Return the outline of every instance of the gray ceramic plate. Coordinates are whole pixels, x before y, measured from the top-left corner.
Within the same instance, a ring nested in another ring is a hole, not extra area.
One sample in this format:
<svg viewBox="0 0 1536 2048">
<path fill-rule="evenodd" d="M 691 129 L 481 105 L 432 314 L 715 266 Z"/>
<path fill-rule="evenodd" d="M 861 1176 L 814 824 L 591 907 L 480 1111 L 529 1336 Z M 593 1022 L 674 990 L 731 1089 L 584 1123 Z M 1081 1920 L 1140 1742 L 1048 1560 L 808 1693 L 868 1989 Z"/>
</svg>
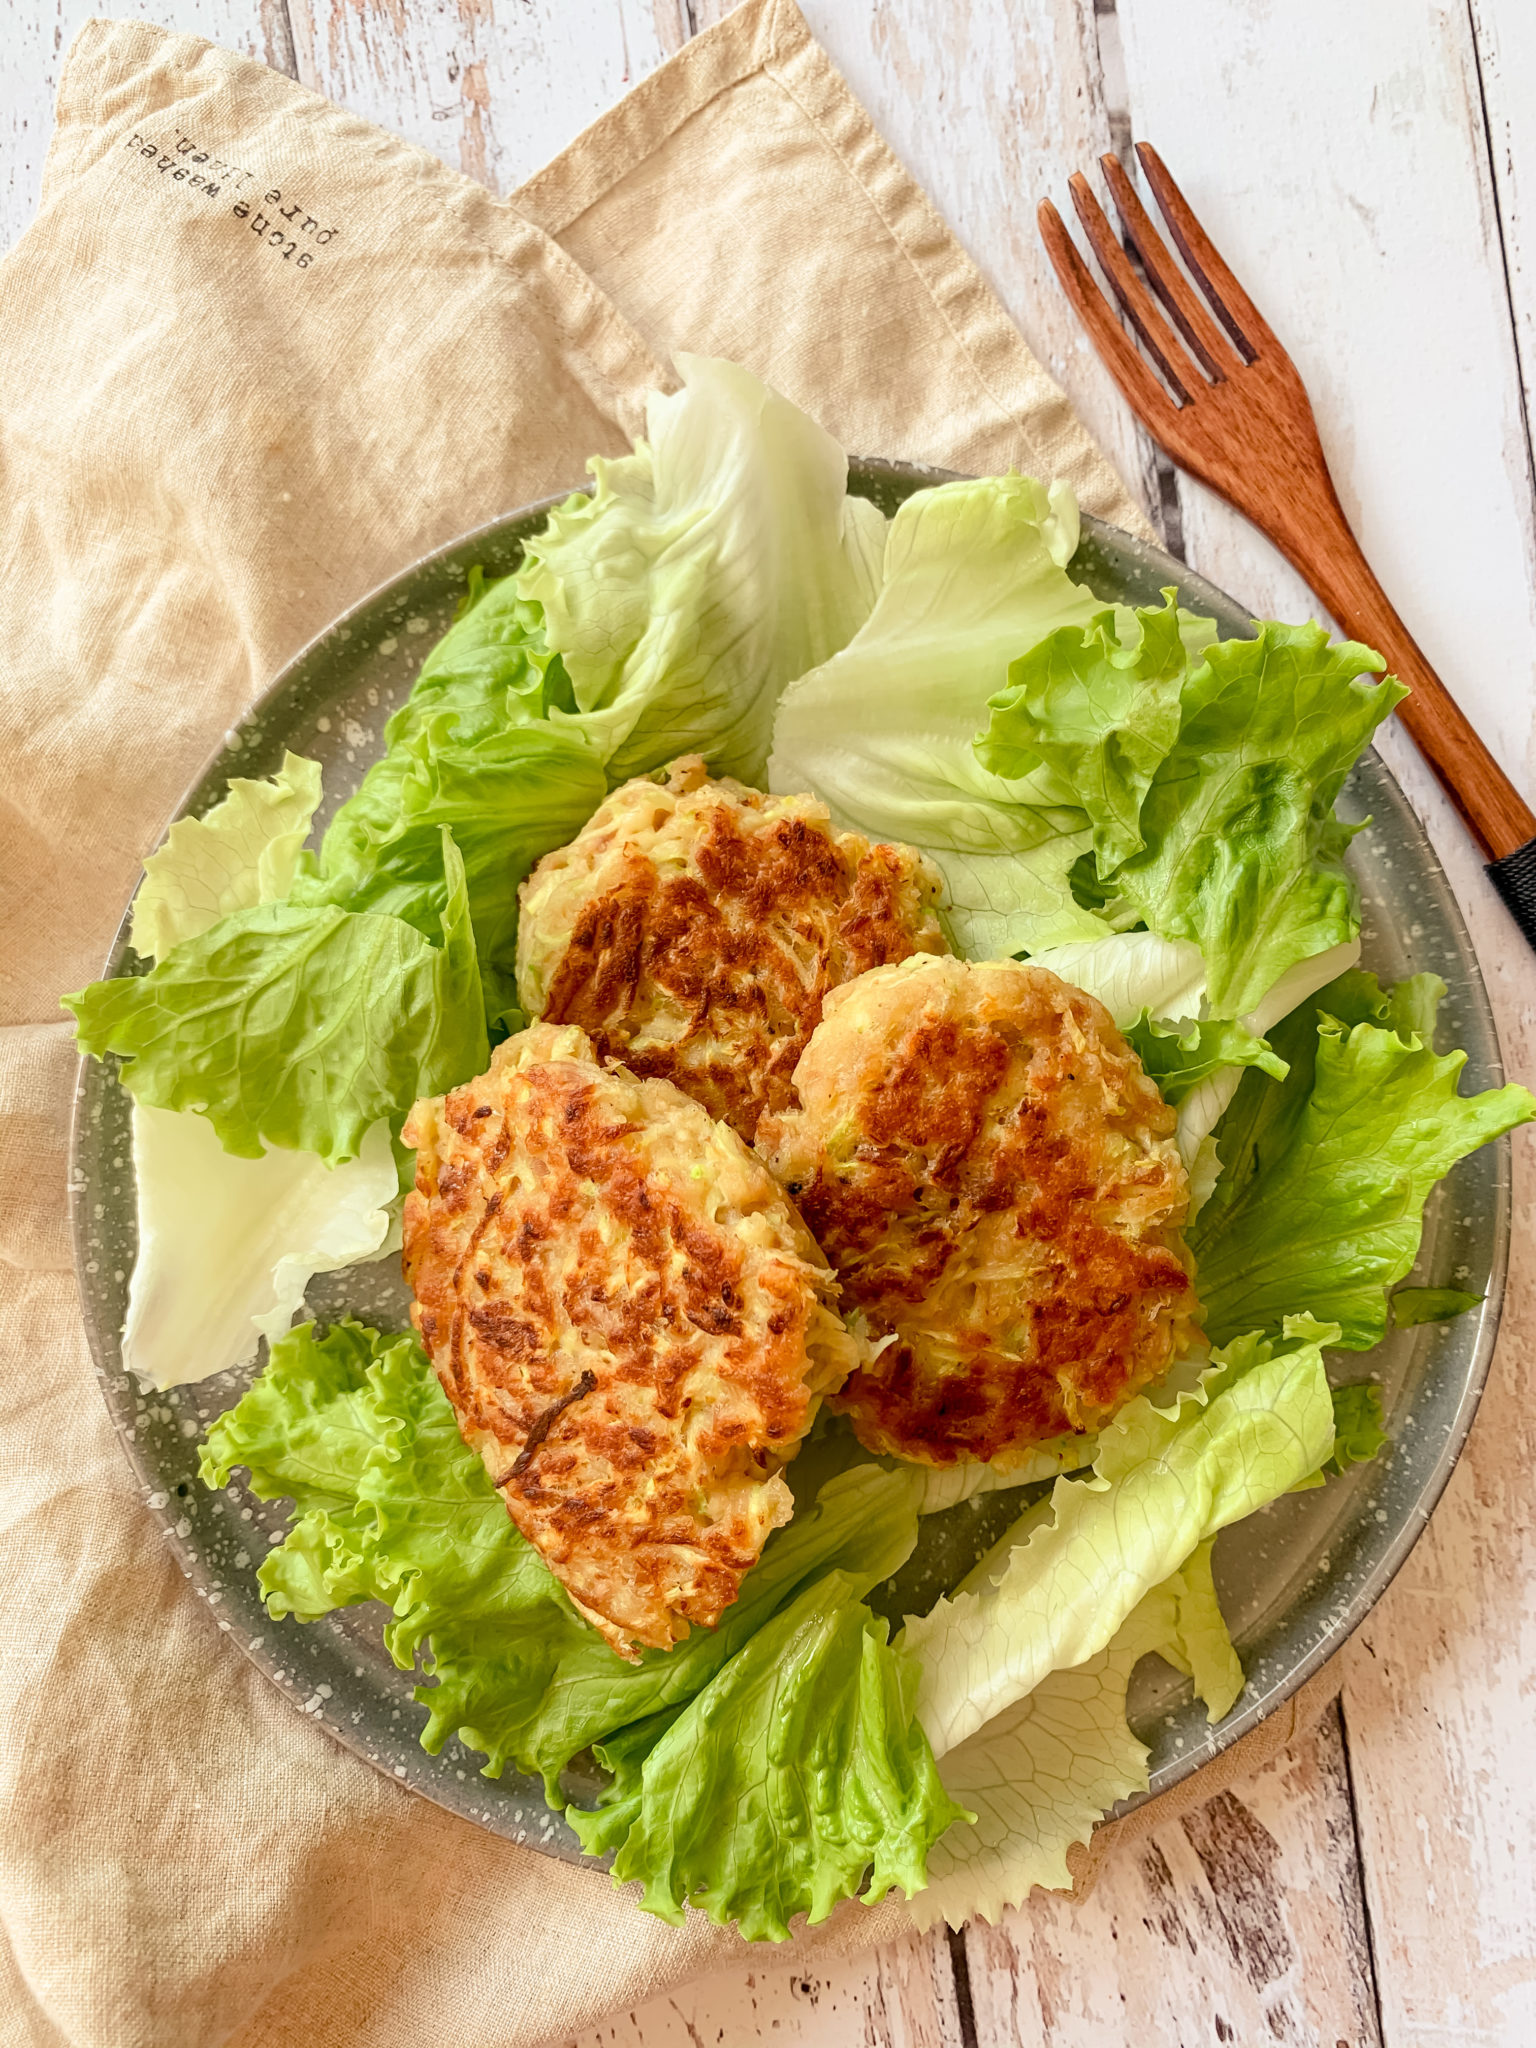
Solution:
<svg viewBox="0 0 1536 2048">
<path fill-rule="evenodd" d="M 1223 1534 L 1216 1551 L 1217 1584 L 1249 1677 L 1235 1711 L 1212 1729 L 1184 1683 L 1154 1659 L 1143 1662 L 1132 1697 L 1132 1722 L 1153 1751 L 1152 1793 L 1172 1786 L 1283 1703 L 1362 1619 L 1402 1563 L 1445 1485 L 1471 1422 L 1496 1333 L 1510 1231 L 1507 1139 L 1460 1164 L 1430 1202 L 1418 1277 L 1484 1294 L 1483 1308 L 1450 1324 L 1393 1333 L 1364 1369 L 1384 1380 L 1392 1448 L 1381 1460 L 1326 1488 L 1287 1498 Z M 383 1609 L 360 1607 L 309 1625 L 270 1622 L 259 1601 L 253 1567 L 286 1518 L 239 1487 L 211 1495 L 196 1480 L 197 1439 L 249 1380 L 249 1370 L 163 1394 L 144 1394 L 123 1372 L 119 1346 L 136 1235 L 127 1096 L 110 1066 L 81 1062 L 70 1173 L 78 1278 L 101 1388 L 150 1510 L 216 1625 L 306 1714 L 385 1774 L 502 1835 L 577 1861 L 577 1840 L 529 1779 L 481 1779 L 475 1756 L 454 1743 L 431 1759 L 415 1740 L 425 1715 L 379 1641 Z M 287 746 L 324 763 L 327 819 L 381 751 L 384 720 L 407 694 L 424 654 L 448 625 L 472 563 L 505 574 L 549 506 L 512 513 L 417 564 L 343 617 L 298 657 L 222 747 L 181 809 L 196 815 L 222 797 L 228 775 L 273 773 Z M 1503 1077 L 1492 1018 L 1476 959 L 1439 863 L 1392 777 L 1371 753 L 1354 772 L 1340 806 L 1350 819 L 1374 818 L 1349 855 L 1364 897 L 1364 963 L 1386 979 L 1431 969 L 1448 983 L 1440 1043 L 1467 1049 L 1466 1088 L 1497 1086 Z M 1156 549 L 1088 519 L 1073 571 L 1107 599 L 1149 603 L 1171 582 L 1188 608 L 1214 616 L 1228 635 L 1250 630 L 1244 609 Z M 928 1520 L 919 1550 L 882 1606 L 925 1606 L 987 1548 L 1023 1503 L 1015 1493 L 988 1496 Z M 322 1320 L 346 1311 L 385 1326 L 403 1327 L 407 1302 L 395 1260 L 318 1279 L 308 1300 Z M 940 473 L 858 462 L 851 484 L 889 509 Z M 127 920 L 103 972 L 124 970 Z M 1361 1377 L 1362 1361 L 1346 1358 L 1342 1376 Z"/>
</svg>

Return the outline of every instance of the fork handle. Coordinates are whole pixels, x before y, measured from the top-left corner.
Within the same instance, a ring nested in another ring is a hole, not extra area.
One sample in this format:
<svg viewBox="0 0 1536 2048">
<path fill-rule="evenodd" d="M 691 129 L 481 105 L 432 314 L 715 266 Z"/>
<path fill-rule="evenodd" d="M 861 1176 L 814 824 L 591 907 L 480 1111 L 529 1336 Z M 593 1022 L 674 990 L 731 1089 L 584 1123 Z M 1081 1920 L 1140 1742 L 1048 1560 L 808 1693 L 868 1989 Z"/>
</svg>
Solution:
<svg viewBox="0 0 1536 2048">
<path fill-rule="evenodd" d="M 1536 814 L 1523 800 L 1420 650 L 1368 565 L 1325 470 L 1322 478 L 1292 492 L 1283 515 L 1266 524 L 1269 534 L 1351 637 L 1380 651 L 1389 668 L 1412 692 L 1396 712 L 1489 860 L 1492 879 L 1510 901 L 1499 865 L 1518 853 L 1530 851 L 1526 866 L 1536 871 Z"/>
</svg>

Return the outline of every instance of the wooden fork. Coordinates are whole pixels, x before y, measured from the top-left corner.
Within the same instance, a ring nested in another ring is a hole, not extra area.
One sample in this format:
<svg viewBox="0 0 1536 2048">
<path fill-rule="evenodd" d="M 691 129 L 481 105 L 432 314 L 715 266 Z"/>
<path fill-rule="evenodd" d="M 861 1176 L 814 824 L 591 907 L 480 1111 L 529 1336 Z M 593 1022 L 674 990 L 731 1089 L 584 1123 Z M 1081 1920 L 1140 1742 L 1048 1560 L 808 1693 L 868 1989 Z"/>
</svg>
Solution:
<svg viewBox="0 0 1536 2048">
<path fill-rule="evenodd" d="M 1294 365 L 1200 225 L 1156 151 L 1137 143 L 1137 157 L 1180 254 L 1201 289 L 1197 294 L 1158 233 L 1115 154 L 1100 160 L 1125 236 L 1123 247 L 1082 174 L 1069 181 L 1076 210 L 1120 309 L 1168 388 L 1141 357 L 1084 263 L 1056 208 L 1047 199 L 1037 209 L 1041 234 L 1061 284 L 1124 397 L 1165 453 L 1243 512 L 1290 560 L 1351 637 L 1377 649 L 1412 692 L 1397 712 L 1487 856 L 1489 874 L 1532 945 L 1536 947 L 1536 816 L 1518 794 L 1417 646 L 1367 564 L 1335 492 L 1308 397 Z M 1152 293 L 1132 266 L 1127 250 L 1137 256 Z"/>
</svg>

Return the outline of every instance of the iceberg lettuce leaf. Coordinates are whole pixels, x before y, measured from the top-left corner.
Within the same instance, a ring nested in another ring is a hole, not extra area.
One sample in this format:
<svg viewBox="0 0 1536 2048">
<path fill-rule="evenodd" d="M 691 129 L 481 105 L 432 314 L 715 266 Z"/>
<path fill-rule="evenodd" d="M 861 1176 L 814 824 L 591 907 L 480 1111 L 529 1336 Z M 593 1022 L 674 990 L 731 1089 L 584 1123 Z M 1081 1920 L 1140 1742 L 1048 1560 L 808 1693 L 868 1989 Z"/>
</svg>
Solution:
<svg viewBox="0 0 1536 2048">
<path fill-rule="evenodd" d="M 593 459 L 594 491 L 567 499 L 528 546 L 515 582 L 519 596 L 541 607 L 544 636 L 570 676 L 578 723 L 616 784 L 695 750 L 719 773 L 761 779 L 778 693 L 790 679 L 818 666 L 853 636 L 873 604 L 886 522 L 874 506 L 847 496 L 847 460 L 840 447 L 805 414 L 737 365 L 683 354 L 676 359 L 684 388 L 647 401 L 648 440 L 618 460 Z"/>
<path fill-rule="evenodd" d="M 920 491 L 898 508 L 886 547 L 884 579 L 872 613 L 845 648 L 786 688 L 775 721 L 768 782 L 776 792 L 812 790 L 847 828 L 921 847 L 945 875 L 954 939 L 973 958 L 1104 936 L 1109 927 L 1073 897 L 1069 871 L 1092 842 L 1092 826 L 1071 788 L 1043 765 L 1021 780 L 992 774 L 977 757 L 974 741 L 1014 659 L 1062 624 L 1087 625 L 1104 607 L 1065 572 L 1079 533 L 1071 492 L 1012 475 Z"/>
<path fill-rule="evenodd" d="M 1031 953 L 1030 964 L 1043 967 L 1102 1002 L 1123 1032 L 1144 1015 L 1159 1021 L 1194 1021 L 1200 1017 L 1205 993 L 1205 962 L 1197 946 L 1188 941 L 1169 941 L 1148 930 L 1110 932 L 1097 939 L 1065 944 Z"/>
<path fill-rule="evenodd" d="M 977 1915 L 995 1924 L 1005 1910 L 1023 1903 L 1032 1888 L 1067 1889 L 1073 1880 L 1067 1857 L 1115 1803 L 1147 1791 L 1149 1752 L 1126 1724 L 1126 1699 L 1132 1673 L 1144 1655 L 1157 1654 L 1190 1676 L 1213 1722 L 1231 1709 L 1244 1678 L 1217 1602 L 1207 1541 L 1198 1546 L 1182 1568 L 1144 1596 L 1105 1647 L 1077 1666 L 1051 1671 L 1033 1690 L 944 1756 L 940 1775 L 949 1794 L 976 1815 L 975 1825 L 949 1830 L 928 1854 L 929 1887 L 912 1904 L 913 1917 L 924 1929 L 944 1920 L 957 1929 Z"/>
<path fill-rule="evenodd" d="M 330 1168 L 312 1152 L 272 1149 L 260 1158 L 241 1158 L 225 1150 L 206 1118 L 135 1103 L 132 1113 L 138 1235 L 122 1349 L 124 1367 L 155 1388 L 189 1384 L 238 1365 L 254 1355 L 260 1336 L 275 1343 L 298 1312 L 310 1277 L 380 1256 L 389 1235 L 398 1179 L 387 1124 L 378 1123 L 365 1135 L 355 1161 Z"/>
</svg>

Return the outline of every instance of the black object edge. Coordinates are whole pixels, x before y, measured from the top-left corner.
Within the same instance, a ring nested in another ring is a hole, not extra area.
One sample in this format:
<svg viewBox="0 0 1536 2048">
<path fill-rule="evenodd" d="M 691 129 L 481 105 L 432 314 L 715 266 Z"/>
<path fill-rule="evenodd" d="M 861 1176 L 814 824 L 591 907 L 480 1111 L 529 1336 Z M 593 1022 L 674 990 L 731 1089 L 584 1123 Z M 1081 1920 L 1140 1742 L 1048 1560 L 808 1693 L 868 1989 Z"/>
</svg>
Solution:
<svg viewBox="0 0 1536 2048">
<path fill-rule="evenodd" d="M 1529 943 L 1536 948 L 1536 837 L 1503 857 L 1487 864 L 1486 872 Z"/>
</svg>

